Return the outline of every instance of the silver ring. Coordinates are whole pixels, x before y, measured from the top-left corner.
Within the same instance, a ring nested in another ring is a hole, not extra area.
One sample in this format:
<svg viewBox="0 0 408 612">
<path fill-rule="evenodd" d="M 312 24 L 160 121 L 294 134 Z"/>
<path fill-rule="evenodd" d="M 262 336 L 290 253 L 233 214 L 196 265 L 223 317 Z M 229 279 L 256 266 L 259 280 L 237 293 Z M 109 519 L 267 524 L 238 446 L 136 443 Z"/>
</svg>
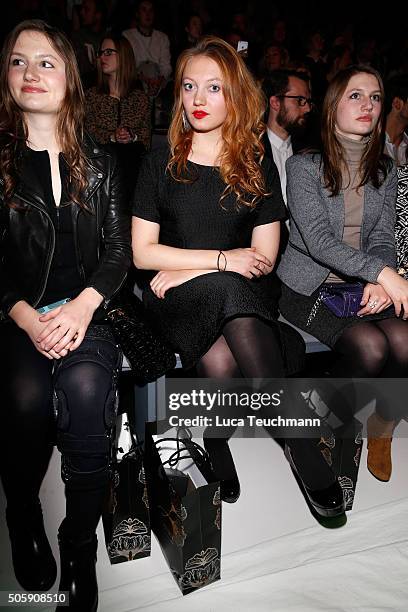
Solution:
<svg viewBox="0 0 408 612">
<path fill-rule="evenodd" d="M 372 300 L 374 301 L 370 301 L 368 305 L 370 309 L 372 309 L 376 307 L 378 303 L 378 301 Z"/>
</svg>

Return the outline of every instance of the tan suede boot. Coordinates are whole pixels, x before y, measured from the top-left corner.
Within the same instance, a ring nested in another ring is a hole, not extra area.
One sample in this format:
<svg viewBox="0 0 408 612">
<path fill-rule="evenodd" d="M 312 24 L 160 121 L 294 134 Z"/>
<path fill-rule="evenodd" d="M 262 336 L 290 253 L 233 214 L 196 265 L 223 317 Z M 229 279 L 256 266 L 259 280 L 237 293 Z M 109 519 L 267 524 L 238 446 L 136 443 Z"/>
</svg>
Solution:
<svg viewBox="0 0 408 612">
<path fill-rule="evenodd" d="M 396 421 L 386 421 L 379 416 L 375 411 L 367 420 L 367 447 L 368 451 L 367 460 L 367 467 L 371 474 L 379 480 L 385 482 L 390 480 L 392 470 L 391 451 L 391 445 L 393 432 L 396 425 Z"/>
</svg>

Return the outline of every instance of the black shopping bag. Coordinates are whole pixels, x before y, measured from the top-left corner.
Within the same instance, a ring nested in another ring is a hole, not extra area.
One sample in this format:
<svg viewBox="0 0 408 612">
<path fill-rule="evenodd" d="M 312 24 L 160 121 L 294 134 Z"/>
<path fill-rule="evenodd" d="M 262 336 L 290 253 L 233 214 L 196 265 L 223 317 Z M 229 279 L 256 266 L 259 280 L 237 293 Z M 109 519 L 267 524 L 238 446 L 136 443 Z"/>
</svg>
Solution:
<svg viewBox="0 0 408 612">
<path fill-rule="evenodd" d="M 121 452 L 126 443 L 122 436 L 122 446 L 115 449 L 115 461 L 113 467 L 109 496 L 103 515 L 103 523 L 106 546 L 111 565 L 149 556 L 151 549 L 151 534 L 149 508 L 143 456 L 141 448 L 129 431 L 128 437 L 131 441 L 126 453 L 121 456 Z M 129 430 L 129 424 L 124 420 L 124 431 Z"/>
<path fill-rule="evenodd" d="M 219 482 L 207 483 L 190 458 L 191 471 L 179 466 L 184 462 L 180 460 L 177 467 L 166 467 L 166 459 L 153 437 L 156 424 L 147 422 L 145 440 L 145 465 L 148 488 L 151 523 L 152 529 L 159 542 L 170 569 L 181 591 L 184 595 L 220 579 L 221 539 L 221 506 Z"/>
<path fill-rule="evenodd" d="M 345 407 L 347 400 L 347 394 L 343 394 L 339 388 L 329 389 L 329 384 L 324 388 L 321 383 L 320 389 L 310 389 L 304 396 L 310 409 L 321 418 L 321 435 L 319 445 L 320 450 L 324 458 L 333 471 L 339 483 L 342 488 L 346 510 L 352 510 L 355 495 L 362 449 L 362 438 L 363 424 L 349 413 L 345 416 L 340 412 L 346 412 Z M 340 404 L 340 409 L 335 411 L 329 409 L 319 395 L 323 388 L 329 405 Z M 334 394 L 330 398 L 329 390 Z M 330 381 L 332 386 L 334 381 Z"/>
</svg>

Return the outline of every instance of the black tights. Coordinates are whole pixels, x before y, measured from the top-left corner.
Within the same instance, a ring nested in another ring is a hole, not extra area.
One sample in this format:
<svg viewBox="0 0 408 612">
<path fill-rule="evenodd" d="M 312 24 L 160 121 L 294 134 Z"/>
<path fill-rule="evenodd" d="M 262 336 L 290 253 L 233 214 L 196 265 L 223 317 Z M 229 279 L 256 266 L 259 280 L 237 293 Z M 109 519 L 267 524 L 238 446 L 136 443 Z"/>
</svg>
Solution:
<svg viewBox="0 0 408 612">
<path fill-rule="evenodd" d="M 240 317 L 230 321 L 222 328 L 222 334 L 205 355 L 201 359 L 197 366 L 197 374 L 202 377 L 225 378 L 283 378 L 285 374 L 278 329 L 274 325 L 269 325 L 255 317 Z M 312 439 L 288 438 L 292 452 L 302 459 L 304 464 L 306 456 L 308 469 L 302 474 L 307 484 L 313 488 L 323 488 L 331 483 L 333 476 L 327 465 L 321 458 L 320 453 L 316 451 L 316 445 L 311 450 Z M 235 427 L 225 428 L 224 432 L 227 438 L 210 438 L 205 441 L 206 447 L 210 454 L 212 461 L 216 461 L 218 475 L 225 478 L 233 476 L 233 464 L 229 454 L 223 446 L 235 431 Z"/>
<path fill-rule="evenodd" d="M 52 369 L 53 363 L 38 353 L 25 333 L 12 323 L 4 324 L 0 329 L 1 338 L 0 349 L 2 364 L 2 420 L 0 453 L 1 451 L 1 474 L 5 494 L 9 503 L 13 502 L 16 506 L 24 504 L 25 500 L 37 497 L 52 453 L 55 436 L 55 422 L 52 409 Z"/>
<path fill-rule="evenodd" d="M 12 323 L 6 323 L 0 330 L 1 338 L 0 355 L 4 364 L 2 380 L 2 431 L 0 444 L 1 460 L 1 476 L 8 506 L 16 510 L 32 503 L 37 497 L 48 466 L 55 439 L 62 454 L 62 474 L 66 485 L 65 489 L 67 506 L 66 530 L 78 536 L 89 537 L 95 530 L 99 520 L 106 491 L 109 461 L 109 439 L 106 434 L 112 424 L 114 405 L 113 373 L 117 365 L 118 356 L 115 344 L 105 339 L 92 337 L 88 334 L 79 348 L 58 363 L 57 372 L 53 372 L 53 362 L 41 355 L 34 347 L 27 334 Z M 57 429 L 53 409 L 53 394 L 54 388 L 57 400 L 58 414 Z"/>
<path fill-rule="evenodd" d="M 200 377 L 209 378 L 278 378 L 284 376 L 284 367 L 278 329 L 274 325 L 270 325 L 255 317 L 240 317 L 231 320 L 224 325 L 221 335 L 197 364 L 197 372 Z"/>
<path fill-rule="evenodd" d="M 408 322 L 396 318 L 372 322 L 360 322 L 344 331 L 334 348 L 339 357 L 331 372 L 334 377 L 377 378 L 406 378 L 408 373 Z M 379 404 L 376 411 L 386 420 L 398 420 L 407 409 L 403 405 L 399 410 L 395 405 L 387 408 Z"/>
</svg>

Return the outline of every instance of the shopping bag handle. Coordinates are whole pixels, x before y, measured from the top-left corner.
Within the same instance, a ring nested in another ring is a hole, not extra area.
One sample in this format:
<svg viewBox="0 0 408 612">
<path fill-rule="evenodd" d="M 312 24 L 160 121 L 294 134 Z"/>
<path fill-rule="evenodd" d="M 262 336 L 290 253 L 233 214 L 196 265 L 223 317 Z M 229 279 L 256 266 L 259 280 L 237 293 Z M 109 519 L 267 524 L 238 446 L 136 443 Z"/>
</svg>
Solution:
<svg viewBox="0 0 408 612">
<path fill-rule="evenodd" d="M 136 452 L 143 455 L 143 443 L 139 440 L 137 435 L 132 429 L 128 419 L 122 426 L 124 427 L 128 427 L 128 430 L 131 441 L 131 445 L 129 451 L 122 456 L 121 459 L 122 460 L 127 457 Z M 122 447 L 119 447 L 115 450 L 118 450 Z"/>
<path fill-rule="evenodd" d="M 196 462 L 196 459 L 191 455 L 189 450 L 186 447 L 183 439 L 178 436 L 175 438 L 170 437 L 166 438 L 162 438 L 154 442 L 155 446 L 160 450 L 159 445 L 165 442 L 176 442 L 177 446 L 176 449 L 170 456 L 167 460 L 162 463 L 163 467 L 168 464 L 171 468 L 172 467 L 176 466 L 178 462 L 182 459 L 191 459 Z M 188 444 L 193 446 L 196 452 L 200 455 L 200 459 L 204 460 L 208 460 L 208 455 L 206 451 L 197 443 L 192 440 L 191 437 L 188 437 Z M 184 448 L 181 447 L 180 443 L 184 444 Z M 182 454 L 185 450 L 186 454 Z"/>
</svg>

